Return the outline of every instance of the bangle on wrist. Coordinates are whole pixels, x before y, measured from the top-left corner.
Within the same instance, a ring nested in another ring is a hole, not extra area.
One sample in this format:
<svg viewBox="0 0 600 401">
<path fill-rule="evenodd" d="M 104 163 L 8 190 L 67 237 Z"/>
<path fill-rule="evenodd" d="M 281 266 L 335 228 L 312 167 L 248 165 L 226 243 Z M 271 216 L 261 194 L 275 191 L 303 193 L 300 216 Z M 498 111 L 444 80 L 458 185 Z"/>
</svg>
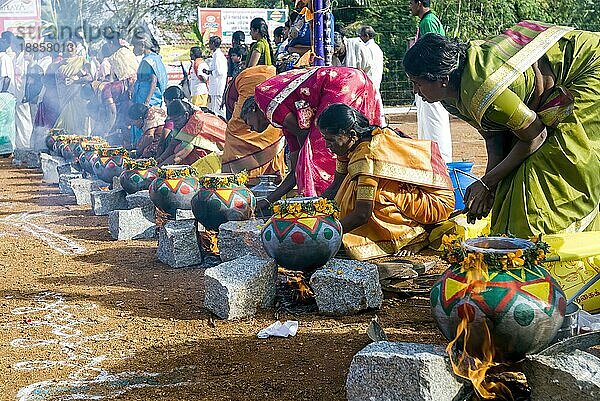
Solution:
<svg viewBox="0 0 600 401">
<path fill-rule="evenodd" d="M 481 179 L 478 179 L 478 180 L 488 192 L 491 192 L 491 190 L 489 186 Z"/>
</svg>

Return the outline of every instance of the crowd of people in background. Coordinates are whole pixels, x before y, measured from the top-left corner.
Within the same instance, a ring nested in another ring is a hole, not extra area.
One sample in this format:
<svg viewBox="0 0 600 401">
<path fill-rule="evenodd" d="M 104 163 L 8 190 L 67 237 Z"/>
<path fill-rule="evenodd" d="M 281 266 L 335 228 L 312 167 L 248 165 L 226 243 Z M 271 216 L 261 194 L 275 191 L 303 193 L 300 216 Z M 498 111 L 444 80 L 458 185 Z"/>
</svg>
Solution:
<svg viewBox="0 0 600 401">
<path fill-rule="evenodd" d="M 209 37 L 207 50 L 197 46 L 189 50 L 190 65 L 181 84 L 170 86 L 158 43 L 150 33 L 138 33 L 128 43 L 116 32 L 97 50 L 90 50 L 80 37 L 60 43 L 49 42 L 49 52 L 26 52 L 23 39 L 5 31 L 0 38 L 0 155 L 9 156 L 15 147 L 39 149 L 50 129 L 62 129 L 73 134 L 102 136 L 112 144 L 135 150 L 138 157 L 153 157 L 161 164 L 194 164 L 211 154 L 220 156 L 224 173 L 247 171 L 252 185 L 261 174 L 277 175 L 279 187 L 256 204 L 259 213 L 295 189 L 297 195 L 336 198 L 341 206 L 345 248 L 354 258 L 365 259 L 395 253 L 405 246 L 419 242 L 425 226 L 447 219 L 454 206 L 446 163 L 453 160 L 448 111 L 478 128 L 488 143 L 488 172 L 466 190 L 465 203 L 469 220 L 483 218 L 494 208 L 493 227 L 516 234 L 553 233 L 576 224 L 575 214 L 590 229 L 598 225 L 598 186 L 587 174 L 597 170 L 575 162 L 573 155 L 557 158 L 558 152 L 588 143 L 594 158 L 588 165 L 597 165 L 597 139 L 586 131 L 599 123 L 590 113 L 578 117 L 579 125 L 565 126 L 559 124 L 573 112 L 573 99 L 596 99 L 597 94 L 573 87 L 575 78 L 551 72 L 561 53 L 549 46 L 547 52 L 556 52 L 530 61 L 547 69 L 545 78 L 531 67 L 514 76 L 515 88 L 487 97 L 482 95 L 480 70 L 468 70 L 478 54 L 489 52 L 501 66 L 509 62 L 504 55 L 521 51 L 522 43 L 513 44 L 510 33 L 491 40 L 487 45 L 465 44 L 445 39 L 442 24 L 429 8 L 430 0 L 409 0 L 411 12 L 421 20 L 416 37 L 404 60 L 404 67 L 415 88 L 419 140 L 412 140 L 386 127 L 381 92 L 384 56 L 375 39 L 377 34 L 371 26 L 362 26 L 353 38 L 339 30 L 332 35 L 333 66 L 309 68 L 311 49 L 310 19 L 313 11 L 301 0 L 286 23 L 270 34 L 266 20 L 254 17 L 249 27 L 252 44 L 247 45 L 245 32 L 235 32 L 226 57 L 220 36 Z M 599 43 L 597 33 L 564 33 L 555 43 L 571 41 L 583 57 L 594 56 L 587 71 L 579 67 L 582 83 L 598 78 L 598 49 L 584 43 Z M 533 41 L 549 29 L 547 25 L 525 22 L 509 31 Z M 574 194 L 571 198 L 547 198 L 542 194 L 554 177 L 566 177 L 568 171 L 574 179 L 561 179 L 554 192 Z M 552 132 L 552 141 L 569 141 L 568 128 L 581 134 L 577 144 L 549 144 L 546 138 Z M 524 103 L 534 90 L 548 92 L 535 104 Z M 542 215 L 535 213 L 537 198 L 553 205 Z M 556 85 L 534 89 L 535 82 L 548 82 L 550 76 Z M 527 87 L 519 87 L 518 76 L 527 75 Z M 568 208 L 581 201 L 578 215 Z M 470 99 L 491 100 L 480 107 Z M 532 170 L 543 180 L 532 184 Z M 575 66 L 579 60 L 572 58 L 562 64 Z M 544 111 L 543 106 L 554 99 L 553 107 Z M 490 66 L 490 79 L 499 65 Z M 505 137 L 497 133 L 511 132 L 515 135 Z M 572 189 L 584 182 L 586 188 Z"/>
</svg>

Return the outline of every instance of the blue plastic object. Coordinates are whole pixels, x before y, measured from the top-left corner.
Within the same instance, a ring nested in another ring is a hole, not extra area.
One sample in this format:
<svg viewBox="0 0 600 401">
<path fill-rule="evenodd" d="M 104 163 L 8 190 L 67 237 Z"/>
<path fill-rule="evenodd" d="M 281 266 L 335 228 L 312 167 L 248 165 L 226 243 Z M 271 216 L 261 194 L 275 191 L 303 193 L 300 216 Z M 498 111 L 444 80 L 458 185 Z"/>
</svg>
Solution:
<svg viewBox="0 0 600 401">
<path fill-rule="evenodd" d="M 464 209 L 464 197 L 467 187 L 477 180 L 477 177 L 471 174 L 471 170 L 473 166 L 474 162 L 466 162 L 453 162 L 447 163 L 448 171 L 453 184 L 455 200 L 455 210 L 460 210 Z"/>
</svg>

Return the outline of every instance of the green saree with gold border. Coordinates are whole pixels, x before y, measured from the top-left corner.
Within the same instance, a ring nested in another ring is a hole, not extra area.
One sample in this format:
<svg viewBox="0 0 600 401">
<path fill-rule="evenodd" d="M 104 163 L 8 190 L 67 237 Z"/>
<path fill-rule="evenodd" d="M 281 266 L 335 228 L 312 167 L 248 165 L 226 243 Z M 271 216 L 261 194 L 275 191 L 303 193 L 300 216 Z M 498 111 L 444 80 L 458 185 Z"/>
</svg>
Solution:
<svg viewBox="0 0 600 401">
<path fill-rule="evenodd" d="M 444 106 L 452 113 L 481 131 L 498 131 L 509 132 L 525 128 L 538 116 L 547 127 L 548 135 L 544 144 L 498 184 L 492 214 L 492 232 L 512 234 L 521 237 L 544 234 L 600 230 L 600 33 L 578 31 L 567 27 L 555 26 L 529 21 L 523 21 L 500 35 L 484 42 L 472 42 L 467 51 L 467 64 L 461 76 L 460 98 L 455 102 L 444 102 Z M 556 79 L 554 89 L 541 105 L 532 110 L 535 85 L 534 63 L 542 58 L 551 69 Z"/>
</svg>

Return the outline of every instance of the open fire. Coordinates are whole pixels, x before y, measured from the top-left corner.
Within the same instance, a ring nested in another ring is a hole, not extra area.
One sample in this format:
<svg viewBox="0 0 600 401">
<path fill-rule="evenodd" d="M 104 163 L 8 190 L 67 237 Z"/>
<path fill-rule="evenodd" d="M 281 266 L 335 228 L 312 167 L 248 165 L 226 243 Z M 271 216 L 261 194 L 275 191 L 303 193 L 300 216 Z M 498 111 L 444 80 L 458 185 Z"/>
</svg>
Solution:
<svg viewBox="0 0 600 401">
<path fill-rule="evenodd" d="M 458 325 L 455 338 L 451 340 L 446 348 L 454 373 L 458 376 L 469 380 L 478 396 L 483 399 L 494 400 L 507 400 L 514 401 L 511 391 L 507 386 L 500 381 L 487 376 L 488 370 L 502 365 L 495 361 L 495 354 L 492 337 L 486 319 L 480 320 L 480 324 L 475 323 L 475 312 L 473 307 L 466 303 L 458 306 L 458 314 L 461 319 Z M 468 280 L 474 293 L 481 293 L 486 287 L 480 270 L 470 271 Z M 473 331 L 478 331 L 476 340 L 472 338 Z"/>
</svg>

